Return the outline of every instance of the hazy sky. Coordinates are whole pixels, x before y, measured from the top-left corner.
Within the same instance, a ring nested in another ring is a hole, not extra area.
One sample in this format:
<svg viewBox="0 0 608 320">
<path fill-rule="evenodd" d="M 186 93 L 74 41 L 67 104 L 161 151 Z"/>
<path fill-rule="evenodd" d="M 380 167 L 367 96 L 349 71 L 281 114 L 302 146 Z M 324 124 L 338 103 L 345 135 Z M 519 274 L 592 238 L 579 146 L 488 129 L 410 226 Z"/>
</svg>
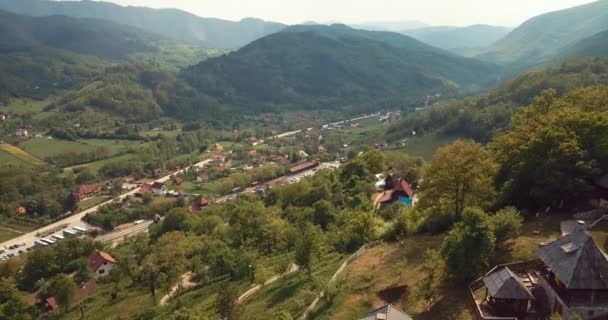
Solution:
<svg viewBox="0 0 608 320">
<path fill-rule="evenodd" d="M 146 6 L 157 8 L 178 8 L 205 17 L 214 17 L 232 20 L 238 20 L 245 17 L 254 17 L 291 24 L 307 21 L 338 21 L 348 23 L 375 21 L 419 20 L 432 25 L 467 25 L 480 23 L 511 26 L 515 26 L 535 15 L 591 2 L 590 0 L 105 0 L 124 5 Z"/>
</svg>

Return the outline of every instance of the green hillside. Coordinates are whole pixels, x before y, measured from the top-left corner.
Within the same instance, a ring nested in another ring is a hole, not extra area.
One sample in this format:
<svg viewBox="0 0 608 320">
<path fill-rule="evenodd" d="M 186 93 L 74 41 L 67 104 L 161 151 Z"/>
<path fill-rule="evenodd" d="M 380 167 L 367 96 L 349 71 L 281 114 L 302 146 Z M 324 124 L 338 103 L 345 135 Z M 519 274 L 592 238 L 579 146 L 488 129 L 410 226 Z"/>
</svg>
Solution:
<svg viewBox="0 0 608 320">
<path fill-rule="evenodd" d="M 504 128 L 508 125 L 511 116 L 517 108 L 530 104 L 534 98 L 546 89 L 555 89 L 559 97 L 576 88 L 600 84 L 608 84 L 608 59 L 586 59 L 565 62 L 542 69 L 529 71 L 502 83 L 487 93 L 479 96 L 443 101 L 429 107 L 424 110 L 410 113 L 388 130 L 388 135 L 391 140 L 397 140 L 410 137 L 413 130 L 419 135 L 437 133 L 444 135 L 471 138 L 484 142 L 488 141 L 495 132 Z"/>
<path fill-rule="evenodd" d="M 508 64 L 514 64 L 520 66 L 531 66 L 551 59 L 560 53 L 561 48 L 565 48 L 608 28 L 608 0 L 600 0 L 592 3 L 563 10 L 543 14 L 528 20 L 505 37 L 490 47 L 479 57 L 489 61 Z"/>
<path fill-rule="evenodd" d="M 208 60 L 184 71 L 182 75 L 198 91 L 217 99 L 223 104 L 234 106 L 248 106 L 251 111 L 276 108 L 308 109 L 351 105 L 358 106 L 377 106 L 386 103 L 403 103 L 435 93 L 450 94 L 478 89 L 494 81 L 498 70 L 494 67 L 476 60 L 459 57 L 422 43 L 412 38 L 395 33 L 357 30 L 341 25 L 327 26 L 296 26 L 258 40 L 239 50 L 218 58 Z"/>
<path fill-rule="evenodd" d="M 133 28 L 101 20 L 87 19 L 77 19 L 63 16 L 33 17 L 18 15 L 6 12 L 0 10 L 0 40 L 5 43 L 22 43 L 32 45 L 44 46 L 72 51 L 78 53 L 92 55 L 108 59 L 125 59 L 131 54 L 138 52 L 149 52 L 157 49 L 149 44 L 158 41 L 162 38 Z"/>
<path fill-rule="evenodd" d="M 473 25 L 465 27 L 428 27 L 403 31 L 402 33 L 410 36 L 430 45 L 455 52 L 460 53 L 467 50 L 489 46 L 509 33 L 510 29 L 505 27 L 485 25 Z"/>
<path fill-rule="evenodd" d="M 0 80 L 0 105 L 8 102 L 11 98 L 22 97 L 41 99 L 64 90 L 77 88 L 103 70 L 108 64 L 97 58 L 44 47 L 0 44 L 0 69 L 2 73 Z"/>
<path fill-rule="evenodd" d="M 588 38 L 584 39 L 569 47 L 564 49 L 562 53 L 560 54 L 560 58 L 592 57 L 608 57 L 608 30 L 601 32 L 596 34 Z"/>
<path fill-rule="evenodd" d="M 184 41 L 196 43 L 203 43 L 207 46 L 215 48 L 238 48 L 254 40 L 282 29 L 285 25 L 254 19 L 244 19 L 238 22 L 206 18 L 202 18 L 184 11 L 173 9 L 155 9 L 140 7 L 124 7 L 109 2 L 93 1 L 59 1 L 37 0 L 0 0 L 0 9 L 26 15 L 37 16 L 62 15 L 81 18 L 90 18 L 103 19 L 135 27 L 180 41 Z"/>
</svg>

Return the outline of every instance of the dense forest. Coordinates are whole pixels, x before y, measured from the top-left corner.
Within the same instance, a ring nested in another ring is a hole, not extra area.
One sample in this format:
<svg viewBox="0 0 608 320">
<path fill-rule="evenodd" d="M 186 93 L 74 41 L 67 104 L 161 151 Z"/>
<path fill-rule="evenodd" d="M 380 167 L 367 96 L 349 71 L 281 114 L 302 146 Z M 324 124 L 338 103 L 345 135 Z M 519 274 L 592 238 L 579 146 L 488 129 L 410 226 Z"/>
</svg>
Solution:
<svg viewBox="0 0 608 320">
<path fill-rule="evenodd" d="M 258 40 L 240 50 L 218 58 L 208 60 L 182 72 L 182 76 L 197 90 L 232 107 L 247 106 L 251 111 L 277 110 L 281 109 L 342 107 L 350 105 L 369 107 L 410 104 L 423 99 L 426 95 L 440 93 L 446 95 L 478 89 L 493 82 L 497 76 L 497 68 L 471 59 L 459 57 L 424 44 L 406 36 L 393 33 L 374 32 L 352 29 L 342 25 L 327 26 L 296 26 Z"/>
<path fill-rule="evenodd" d="M 403 119 L 388 130 L 388 137 L 393 140 L 397 140 L 410 136 L 412 131 L 422 135 L 436 132 L 440 134 L 469 138 L 488 143 L 494 132 L 501 130 L 507 126 L 514 111 L 531 103 L 533 99 L 545 89 L 554 89 L 558 97 L 573 89 L 585 86 L 608 83 L 608 60 L 595 58 L 591 59 L 576 60 L 565 62 L 542 69 L 529 71 L 499 85 L 484 95 L 443 101 L 421 110 L 407 114 Z"/>
</svg>

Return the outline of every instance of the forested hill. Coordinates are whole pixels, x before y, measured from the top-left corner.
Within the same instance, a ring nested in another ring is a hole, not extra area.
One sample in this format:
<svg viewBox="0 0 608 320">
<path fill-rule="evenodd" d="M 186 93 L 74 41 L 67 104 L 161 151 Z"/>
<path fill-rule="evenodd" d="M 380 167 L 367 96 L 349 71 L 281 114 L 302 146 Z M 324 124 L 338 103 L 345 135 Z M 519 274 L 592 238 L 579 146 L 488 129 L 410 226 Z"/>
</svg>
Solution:
<svg viewBox="0 0 608 320">
<path fill-rule="evenodd" d="M 608 0 L 600 0 L 592 3 L 563 10 L 544 14 L 530 19 L 488 49 L 486 53 L 478 57 L 494 62 L 519 65 L 524 67 L 533 65 L 550 60 L 559 53 L 561 49 L 572 45 L 581 40 L 608 29 Z"/>
<path fill-rule="evenodd" d="M 584 39 L 569 47 L 563 50 L 561 54 L 560 53 L 560 58 L 590 57 L 608 57 L 608 30 L 601 32 L 596 34 L 588 38 Z"/>
<path fill-rule="evenodd" d="M 0 43 L 0 69 L 3 73 L 0 77 L 0 105 L 7 103 L 12 97 L 26 97 L 38 99 L 42 99 L 48 96 L 65 90 L 77 88 L 101 72 L 108 64 L 100 59 L 94 57 L 72 53 L 67 51 L 36 46 L 18 45 L 14 44 L 8 45 Z"/>
<path fill-rule="evenodd" d="M 483 142 L 487 142 L 495 132 L 504 128 L 508 125 L 511 116 L 516 109 L 527 105 L 545 89 L 554 89 L 559 97 L 576 88 L 601 84 L 608 85 L 608 59 L 595 58 L 570 61 L 537 70 L 528 71 L 513 79 L 502 83 L 488 93 L 479 96 L 443 101 L 431 106 L 424 110 L 409 114 L 389 129 L 388 135 L 391 140 L 403 139 L 411 135 L 411 131 L 415 131 L 420 135 L 435 133 L 470 138 Z"/>
<path fill-rule="evenodd" d="M 281 24 L 254 19 L 246 19 L 236 22 L 218 19 L 202 18 L 184 11 L 173 9 L 155 9 L 140 7 L 125 7 L 111 3 L 98 1 L 59 1 L 37 0 L 0 0 L 0 9 L 26 15 L 37 16 L 62 15 L 81 18 L 92 18 L 103 19 L 140 28 L 147 31 L 169 37 L 175 40 L 198 43 L 203 43 L 209 47 L 216 48 L 237 48 L 245 45 L 252 41 L 264 36 L 278 31 L 285 27 Z"/>
<path fill-rule="evenodd" d="M 465 27 L 428 27 L 403 31 L 402 33 L 410 36 L 430 45 L 455 52 L 461 52 L 467 49 L 479 48 L 489 46 L 509 33 L 510 29 L 505 27 L 486 25 L 472 25 Z"/>
<path fill-rule="evenodd" d="M 34 17 L 13 14 L 5 11 L 0 11 L 0 42 L 12 45 L 18 44 L 38 46 L 44 46 L 92 55 L 107 59 L 126 59 L 129 55 L 139 52 L 154 52 L 159 50 L 151 44 L 164 40 L 159 36 L 151 34 L 135 28 L 103 20 L 91 19 L 79 19 L 62 16 Z"/>
<path fill-rule="evenodd" d="M 398 103 L 436 93 L 449 94 L 460 91 L 476 90 L 493 82 L 497 76 L 497 68 L 473 59 L 462 58 L 422 43 L 412 38 L 395 33 L 357 30 L 341 25 L 327 26 L 296 26 L 258 40 L 239 50 L 218 58 L 208 60 L 184 71 L 182 75 L 194 88 L 229 105 L 264 107 L 299 108 L 318 108 L 349 105 L 378 105 L 387 101 Z"/>
</svg>

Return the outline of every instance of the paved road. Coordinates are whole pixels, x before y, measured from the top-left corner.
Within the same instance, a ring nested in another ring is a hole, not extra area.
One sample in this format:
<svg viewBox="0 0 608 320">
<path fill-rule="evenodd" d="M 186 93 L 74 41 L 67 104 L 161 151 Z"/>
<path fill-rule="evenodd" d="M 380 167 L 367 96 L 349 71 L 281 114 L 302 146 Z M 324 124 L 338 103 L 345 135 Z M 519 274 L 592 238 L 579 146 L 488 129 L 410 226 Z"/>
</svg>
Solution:
<svg viewBox="0 0 608 320">
<path fill-rule="evenodd" d="M 15 253 L 19 250 L 23 250 L 34 245 L 35 240 L 39 239 L 38 234 L 43 234 L 56 229 L 63 229 L 78 226 L 83 226 L 86 224 L 80 220 L 87 214 L 96 212 L 101 206 L 109 204 L 113 202 L 115 198 L 95 206 L 63 219 L 41 228 L 2 243 L 0 243 L 0 248 L 7 247 L 17 244 L 26 244 L 18 249 L 7 251 L 4 255 L 7 253 Z M 170 174 L 154 181 L 158 182 L 164 182 L 169 181 L 172 175 L 184 172 L 187 168 L 180 170 Z M 138 188 L 136 188 L 117 197 L 121 200 L 128 196 L 132 196 L 137 192 Z M 212 161 L 209 159 L 197 163 L 189 167 L 197 167 L 201 168 Z"/>
</svg>

